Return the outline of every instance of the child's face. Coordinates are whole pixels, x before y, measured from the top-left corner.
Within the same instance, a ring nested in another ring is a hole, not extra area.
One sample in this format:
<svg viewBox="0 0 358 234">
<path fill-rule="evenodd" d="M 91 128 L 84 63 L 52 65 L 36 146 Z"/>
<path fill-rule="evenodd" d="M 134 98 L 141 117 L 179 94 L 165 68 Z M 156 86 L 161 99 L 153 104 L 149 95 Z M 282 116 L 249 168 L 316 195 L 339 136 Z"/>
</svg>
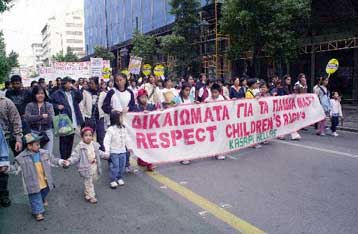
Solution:
<svg viewBox="0 0 358 234">
<path fill-rule="evenodd" d="M 264 86 L 261 86 L 260 91 L 261 93 L 266 94 L 268 91 L 268 89 L 266 85 L 262 85 Z"/>
<path fill-rule="evenodd" d="M 145 95 L 143 95 L 139 97 L 139 101 L 141 105 L 146 105 L 148 100 L 148 97 Z"/>
<path fill-rule="evenodd" d="M 258 89 L 259 87 L 259 85 L 260 84 L 256 83 L 252 85 L 252 89 Z"/>
<path fill-rule="evenodd" d="M 211 93 L 212 93 L 212 97 L 213 99 L 217 99 L 219 97 L 220 93 L 218 90 L 212 90 Z"/>
<path fill-rule="evenodd" d="M 93 136 L 91 132 L 90 131 L 86 131 L 83 135 L 82 138 L 84 143 L 89 144 L 92 142 L 93 138 Z"/>
<path fill-rule="evenodd" d="M 35 142 L 31 143 L 27 145 L 27 149 L 32 152 L 39 152 L 40 148 L 40 142 Z"/>
<path fill-rule="evenodd" d="M 339 94 L 336 92 L 334 92 L 334 96 L 333 94 L 334 99 L 338 99 L 339 98 Z"/>
<path fill-rule="evenodd" d="M 187 87 L 183 90 L 183 95 L 184 97 L 188 97 L 190 93 L 190 89 L 191 88 Z"/>
</svg>

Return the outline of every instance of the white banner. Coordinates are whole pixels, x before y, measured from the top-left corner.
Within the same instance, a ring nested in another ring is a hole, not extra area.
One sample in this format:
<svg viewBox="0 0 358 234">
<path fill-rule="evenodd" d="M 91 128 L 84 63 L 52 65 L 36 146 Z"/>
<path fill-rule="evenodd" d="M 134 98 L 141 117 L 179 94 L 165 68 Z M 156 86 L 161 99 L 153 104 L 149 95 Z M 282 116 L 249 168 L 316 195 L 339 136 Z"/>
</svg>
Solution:
<svg viewBox="0 0 358 234">
<path fill-rule="evenodd" d="M 295 95 L 254 99 L 245 99 L 199 104 L 182 105 L 164 110 L 147 113 L 127 113 L 124 119 L 130 139 L 128 147 L 137 156 L 147 162 L 153 163 L 172 162 L 228 154 L 264 141 L 288 134 L 315 123 L 325 118 L 325 115 L 316 94 L 301 94 Z"/>
<path fill-rule="evenodd" d="M 39 70 L 39 76 L 45 78 L 47 81 L 54 80 L 58 77 L 64 78 L 62 77 L 68 76 L 75 80 L 77 80 L 80 78 L 87 78 L 91 77 L 91 63 L 90 61 L 86 61 L 84 62 L 54 62 L 51 67 L 40 67 Z M 103 60 L 103 67 L 107 67 L 110 68 L 110 64 L 109 60 Z"/>
</svg>

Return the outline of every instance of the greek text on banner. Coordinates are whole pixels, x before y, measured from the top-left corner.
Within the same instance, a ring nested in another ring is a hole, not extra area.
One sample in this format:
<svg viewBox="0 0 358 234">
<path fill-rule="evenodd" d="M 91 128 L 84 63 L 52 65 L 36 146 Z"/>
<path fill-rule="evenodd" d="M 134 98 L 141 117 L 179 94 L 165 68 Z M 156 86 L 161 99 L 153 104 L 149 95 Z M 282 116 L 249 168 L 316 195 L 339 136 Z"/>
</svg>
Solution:
<svg viewBox="0 0 358 234">
<path fill-rule="evenodd" d="M 171 162 L 212 156 L 230 153 L 282 135 L 288 134 L 324 119 L 325 115 L 316 94 L 293 95 L 255 99 L 245 99 L 197 104 L 182 105 L 164 110 L 147 113 L 126 113 L 124 120 L 130 140 L 128 147 L 135 155 L 148 162 L 153 163 Z"/>
</svg>

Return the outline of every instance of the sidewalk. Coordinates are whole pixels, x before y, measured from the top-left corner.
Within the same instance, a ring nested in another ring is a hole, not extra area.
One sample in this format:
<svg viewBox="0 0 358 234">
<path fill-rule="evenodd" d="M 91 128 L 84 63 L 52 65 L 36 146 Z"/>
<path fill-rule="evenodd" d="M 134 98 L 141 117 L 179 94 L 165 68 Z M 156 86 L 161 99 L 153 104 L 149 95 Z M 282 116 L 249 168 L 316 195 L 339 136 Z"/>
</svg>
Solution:
<svg viewBox="0 0 358 234">
<path fill-rule="evenodd" d="M 340 121 L 340 125 L 338 127 L 339 130 L 350 131 L 354 132 L 358 132 L 358 105 L 346 104 L 345 103 L 342 107 L 343 115 L 344 117 L 343 126 Z"/>
</svg>

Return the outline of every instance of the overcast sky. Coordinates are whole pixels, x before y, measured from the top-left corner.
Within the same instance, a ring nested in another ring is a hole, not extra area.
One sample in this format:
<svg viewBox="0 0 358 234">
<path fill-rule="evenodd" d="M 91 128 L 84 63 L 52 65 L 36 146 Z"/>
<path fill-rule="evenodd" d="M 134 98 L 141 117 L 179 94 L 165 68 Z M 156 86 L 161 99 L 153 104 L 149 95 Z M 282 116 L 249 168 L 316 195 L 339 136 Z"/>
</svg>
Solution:
<svg viewBox="0 0 358 234">
<path fill-rule="evenodd" d="M 83 7 L 83 0 L 14 0 L 15 4 L 11 10 L 0 15 L 0 28 L 4 33 L 8 53 L 13 50 L 20 54 L 21 59 L 20 63 L 30 56 L 31 56 L 31 44 L 35 42 L 41 42 L 41 30 L 46 23 L 47 19 L 59 13 L 69 11 Z"/>
</svg>

